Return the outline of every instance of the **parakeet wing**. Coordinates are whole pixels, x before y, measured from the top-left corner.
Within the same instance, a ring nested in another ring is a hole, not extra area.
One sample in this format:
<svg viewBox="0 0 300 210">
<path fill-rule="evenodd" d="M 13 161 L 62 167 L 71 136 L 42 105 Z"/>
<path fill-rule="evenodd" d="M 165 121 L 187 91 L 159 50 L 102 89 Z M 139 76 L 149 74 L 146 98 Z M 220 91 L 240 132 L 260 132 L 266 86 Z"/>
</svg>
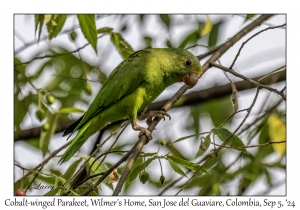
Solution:
<svg viewBox="0 0 300 210">
<path fill-rule="evenodd" d="M 125 60 L 119 64 L 111 74 L 103 85 L 99 92 L 90 106 L 84 115 L 83 118 L 74 130 L 78 129 L 97 113 L 104 108 L 109 106 L 117 101 L 123 97 L 129 94 L 139 86 L 145 79 L 145 74 L 143 65 L 145 65 L 145 53 L 148 54 L 147 50 L 142 50 L 134 53 Z"/>
</svg>

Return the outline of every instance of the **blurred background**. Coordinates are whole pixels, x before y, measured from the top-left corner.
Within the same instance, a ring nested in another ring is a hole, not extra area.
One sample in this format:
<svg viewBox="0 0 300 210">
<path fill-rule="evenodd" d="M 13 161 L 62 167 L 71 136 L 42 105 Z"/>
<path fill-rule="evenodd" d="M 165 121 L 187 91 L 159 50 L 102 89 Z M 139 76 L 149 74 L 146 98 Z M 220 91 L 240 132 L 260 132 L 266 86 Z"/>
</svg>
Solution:
<svg viewBox="0 0 300 210">
<path fill-rule="evenodd" d="M 46 16 L 44 25 L 38 15 L 14 15 L 14 47 L 15 51 L 14 92 L 14 176 L 15 181 L 22 177 L 30 168 L 34 168 L 54 151 L 66 143 L 66 137 L 62 137 L 62 131 L 69 125 L 81 116 L 82 112 L 86 110 L 113 69 L 133 51 L 148 48 L 186 48 L 196 56 L 202 55 L 211 49 L 227 41 L 244 27 L 256 19 L 259 15 L 213 15 L 209 14 L 185 15 L 117 15 L 94 15 L 98 38 L 96 44 L 86 39 L 76 15 L 67 15 L 61 31 L 55 36 L 49 37 L 50 32 Z M 261 89 L 255 104 L 248 118 L 236 134 L 246 147 L 246 152 L 232 148 L 224 148 L 204 166 L 208 173 L 200 172 L 180 195 L 286 195 L 286 160 L 285 143 L 269 144 L 270 142 L 285 141 L 286 119 L 286 102 L 276 93 Z M 143 148 L 144 156 L 136 161 L 134 168 L 153 156 L 149 155 L 158 152 L 159 157 L 169 154 L 201 165 L 212 153 L 215 146 L 211 144 L 201 153 L 201 142 L 208 134 L 199 135 L 221 126 L 234 111 L 231 99 L 231 81 L 235 82 L 238 93 L 238 111 L 249 108 L 255 96 L 256 88 L 245 81 L 227 73 L 228 79 L 220 69 L 210 68 L 200 79 L 197 85 L 188 91 L 169 112 L 173 119 L 160 122 L 153 133 L 153 140 Z M 233 68 L 237 72 L 249 78 L 261 78 L 267 75 L 264 79 L 271 87 L 280 91 L 286 86 L 286 26 L 263 32 L 249 41 L 243 48 Z M 62 165 L 56 165 L 60 157 L 54 157 L 41 169 L 15 185 L 15 190 L 22 188 L 27 190 L 26 195 L 44 195 L 70 178 L 94 149 L 96 144 L 103 141 L 114 131 L 120 127 L 120 122 L 109 126 L 106 130 L 91 137 L 71 160 Z M 176 172 L 165 158 L 153 160 L 145 169 L 150 179 L 144 184 L 137 178 L 126 182 L 121 195 L 174 195 L 188 179 Z M 102 165 L 101 170 L 105 170 L 112 166 L 129 151 L 138 139 L 138 133 L 128 126 L 111 150 L 122 152 L 108 154 Z M 262 29 L 286 23 L 286 15 L 275 15 L 245 36 L 224 54 L 218 61 L 225 67 L 229 67 L 236 56 L 243 42 Z M 160 109 L 166 100 L 173 96 L 183 83 L 177 83 L 166 89 L 154 102 L 150 107 Z M 222 127 L 232 132 L 240 125 L 247 112 L 245 111 L 237 114 Z M 93 195 L 111 195 L 116 183 L 103 183 Z M 102 148 L 95 157 L 107 152 L 118 135 L 114 135 Z M 223 144 L 218 135 L 210 135 L 211 141 L 218 145 Z M 187 168 L 181 166 L 188 177 L 192 175 Z M 94 178 L 85 183 L 89 186 L 98 179 Z M 172 142 L 189 135 L 193 136 L 171 144 Z M 120 176 L 126 163 L 117 169 Z M 165 139 L 167 143 L 164 147 L 158 143 Z M 199 60 L 203 65 L 209 56 Z M 165 179 L 163 184 L 159 181 L 162 174 Z M 138 123 L 145 127 L 146 123 L 142 121 Z"/>
</svg>

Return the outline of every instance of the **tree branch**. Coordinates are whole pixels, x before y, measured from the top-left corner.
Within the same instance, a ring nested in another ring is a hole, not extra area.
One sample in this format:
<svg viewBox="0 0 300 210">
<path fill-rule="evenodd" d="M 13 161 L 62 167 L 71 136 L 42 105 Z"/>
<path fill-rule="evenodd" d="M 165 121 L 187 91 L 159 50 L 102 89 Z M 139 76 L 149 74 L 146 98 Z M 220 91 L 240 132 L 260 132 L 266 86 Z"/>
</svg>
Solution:
<svg viewBox="0 0 300 210">
<path fill-rule="evenodd" d="M 174 104 L 172 108 L 180 107 L 185 106 L 189 106 L 195 104 L 201 104 L 213 99 L 217 99 L 232 94 L 231 84 L 229 83 L 227 84 L 218 86 L 198 91 L 195 91 L 184 95 L 183 100 L 180 104 Z M 21 130 L 18 135 L 14 135 L 14 141 L 26 140 L 39 137 L 42 128 L 38 127 L 37 128 L 33 128 L 25 130 Z M 259 84 L 269 85 L 286 80 L 286 71 L 282 71 L 274 74 L 261 80 Z M 254 88 L 252 84 L 246 81 L 240 81 L 234 83 L 238 91 L 248 90 Z M 67 121 L 60 121 L 55 132 L 58 133 L 63 131 L 77 120 L 71 120 Z M 153 103 L 147 107 L 147 111 L 158 110 L 166 104 L 169 99 Z M 114 123 L 113 123 L 107 127 L 109 129 L 110 126 L 114 126 L 124 121 L 119 121 Z M 250 79 L 257 82 L 263 76 L 258 77 L 252 78 Z"/>
<path fill-rule="evenodd" d="M 72 141 L 67 142 L 69 143 L 64 144 L 64 145 L 53 152 L 45 159 L 39 164 L 30 171 L 15 182 L 14 185 L 18 184 L 21 181 L 27 177 L 39 168 L 43 166 L 51 159 L 63 149 L 67 147 Z"/>
<path fill-rule="evenodd" d="M 236 72 L 232 69 L 227 68 L 221 65 L 220 65 L 212 62 L 208 63 L 212 66 L 216 67 L 232 74 L 237 77 L 242 78 L 244 80 L 249 82 L 257 87 L 263 88 L 276 93 L 281 96 L 285 101 L 286 99 L 286 98 L 284 94 L 283 93 L 283 92 L 277 90 L 270 87 L 266 85 L 261 84 L 252 80 L 248 78 L 243 75 Z"/>
<path fill-rule="evenodd" d="M 254 21 L 239 32 L 230 40 L 228 41 L 214 53 L 210 59 L 204 64 L 202 68 L 203 70 L 203 75 L 210 67 L 209 63 L 214 62 L 220 58 L 228 49 L 244 36 L 257 26 L 261 24 L 263 22 L 271 17 L 273 15 L 262 15 Z M 133 164 L 141 151 L 143 147 L 146 142 L 146 136 L 144 135 L 139 138 L 139 141 L 136 148 L 134 149 L 133 154 L 129 160 L 123 173 L 121 177 L 113 194 L 113 195 L 117 195 L 119 194 L 126 179 L 132 168 Z M 166 103 L 162 109 L 162 110 L 167 111 L 171 108 L 176 101 L 189 89 L 189 86 L 185 85 L 183 85 L 171 99 Z M 148 129 L 152 132 L 155 127 L 159 122 L 160 118 L 156 117 L 149 127 Z M 249 111 L 247 116 L 249 115 L 250 111 Z"/>
</svg>

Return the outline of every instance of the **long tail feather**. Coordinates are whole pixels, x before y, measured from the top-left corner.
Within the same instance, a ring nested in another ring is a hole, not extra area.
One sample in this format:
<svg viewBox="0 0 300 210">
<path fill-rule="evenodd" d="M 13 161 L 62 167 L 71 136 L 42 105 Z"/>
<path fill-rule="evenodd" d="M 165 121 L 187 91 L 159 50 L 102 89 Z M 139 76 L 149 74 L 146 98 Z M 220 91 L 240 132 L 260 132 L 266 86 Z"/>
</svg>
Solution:
<svg viewBox="0 0 300 210">
<path fill-rule="evenodd" d="M 79 131 L 63 155 L 60 159 L 58 163 L 59 164 L 61 164 L 69 160 L 80 148 L 86 141 L 90 135 L 86 132 L 90 125 L 92 121 L 88 121 Z"/>
<path fill-rule="evenodd" d="M 75 122 L 68 127 L 64 132 L 62 136 L 65 136 L 73 133 L 74 131 L 74 130 L 83 118 L 84 115 L 81 117 Z"/>
</svg>

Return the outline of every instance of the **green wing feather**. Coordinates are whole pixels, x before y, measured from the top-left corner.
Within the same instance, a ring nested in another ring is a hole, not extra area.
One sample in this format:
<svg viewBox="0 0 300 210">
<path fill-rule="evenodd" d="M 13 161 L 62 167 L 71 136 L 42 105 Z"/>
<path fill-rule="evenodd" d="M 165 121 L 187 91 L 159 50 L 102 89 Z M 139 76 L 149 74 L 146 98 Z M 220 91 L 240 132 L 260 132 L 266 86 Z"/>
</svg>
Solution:
<svg viewBox="0 0 300 210">
<path fill-rule="evenodd" d="M 75 123 L 76 127 L 71 125 L 69 130 L 68 128 L 64 134 L 65 135 L 71 134 L 80 128 L 90 119 L 106 107 L 111 105 L 125 96 L 129 94 L 139 86 L 145 79 L 145 72 L 140 70 L 146 69 L 142 67 L 145 65 L 145 58 L 144 53 L 148 54 L 147 50 L 142 50 L 134 53 L 125 60 L 118 65 L 105 82 L 97 95 L 94 100 L 85 113 L 83 117 L 80 121 Z"/>
</svg>

